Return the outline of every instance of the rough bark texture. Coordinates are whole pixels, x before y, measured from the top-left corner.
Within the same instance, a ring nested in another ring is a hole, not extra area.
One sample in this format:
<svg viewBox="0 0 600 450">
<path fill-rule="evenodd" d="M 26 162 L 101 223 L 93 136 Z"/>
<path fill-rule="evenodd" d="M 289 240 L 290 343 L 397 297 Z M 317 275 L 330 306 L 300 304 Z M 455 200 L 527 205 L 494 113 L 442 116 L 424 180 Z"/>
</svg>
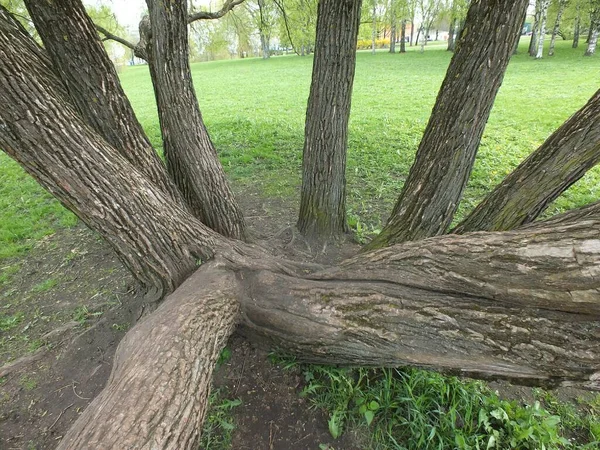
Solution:
<svg viewBox="0 0 600 450">
<path fill-rule="evenodd" d="M 567 4 L 567 0 L 559 0 L 558 7 L 557 16 L 554 25 L 551 38 L 548 54 L 548 56 L 553 56 L 555 47 L 556 38 L 560 29 L 560 26 L 563 14 Z"/>
<path fill-rule="evenodd" d="M 107 55 L 91 20 L 87 15 L 80 0 L 26 0 L 25 3 L 38 32 L 51 59 L 56 72 L 66 87 L 71 100 L 85 121 L 147 177 L 179 204 L 183 204 L 182 197 L 174 183 L 170 179 L 162 162 L 152 147 L 136 117 L 130 104 L 122 89 L 114 66 Z"/>
<path fill-rule="evenodd" d="M 80 119 L 70 105 L 56 95 L 56 86 L 60 86 L 60 80 L 51 78 L 52 70 L 28 48 L 27 41 L 16 35 L 0 20 L 0 104 L 12 106 L 0 109 L 0 148 L 14 158 L 38 181 L 91 228 L 98 231 L 115 249 L 125 264 L 145 287 L 157 289 L 156 296 L 171 291 L 195 270 L 197 260 L 210 258 L 213 241 L 208 229 L 175 203 L 119 153 L 104 141 Z"/>
<path fill-rule="evenodd" d="M 348 130 L 352 88 L 355 70 L 356 42 L 360 18 L 361 0 L 324 0 L 319 2 L 318 11 L 316 43 L 311 87 L 307 108 L 303 157 L 303 174 L 300 209 L 298 227 L 303 234 L 311 236 L 328 237 L 338 235 L 346 231 L 345 203 L 346 183 L 345 177 Z"/>
<path fill-rule="evenodd" d="M 218 268 L 218 264 L 209 263 L 207 267 L 193 275 L 150 316 L 129 331 L 118 347 L 111 376 L 105 389 L 86 409 L 60 443 L 58 450 L 105 449 L 168 449 L 172 450 L 197 449 L 210 391 L 213 368 L 235 325 L 239 310 L 237 285 L 234 273 Z"/>
<path fill-rule="evenodd" d="M 577 112 L 549 137 L 540 148 L 533 153 L 498 185 L 453 232 L 458 234 L 473 231 L 499 231 L 512 229 L 533 221 L 545 210 L 547 206 L 600 161 L 600 128 L 598 124 L 600 120 L 600 91 L 597 91 L 584 107 Z"/>
<path fill-rule="evenodd" d="M 192 81 L 189 63 L 187 24 L 187 1 L 163 2 L 147 0 L 150 13 L 151 34 L 148 53 L 151 74 L 158 106 L 165 156 L 169 172 L 182 192 L 193 214 L 209 227 L 228 237 L 243 239 L 245 235 L 245 226 L 243 216 L 226 179 L 224 172 L 202 119 Z"/>
<path fill-rule="evenodd" d="M 457 208 L 471 171 L 484 129 L 511 55 L 528 5 L 528 1 L 501 2 L 484 0 L 479 2 L 473 2 L 468 12 L 466 22 L 417 153 L 414 163 L 387 225 L 367 248 L 375 248 L 409 240 L 415 240 L 444 233 L 450 224 Z"/>
<path fill-rule="evenodd" d="M 596 47 L 599 33 L 598 26 L 597 24 L 595 24 L 591 25 L 595 27 L 591 34 L 584 56 L 591 56 L 595 54 Z"/>
</svg>

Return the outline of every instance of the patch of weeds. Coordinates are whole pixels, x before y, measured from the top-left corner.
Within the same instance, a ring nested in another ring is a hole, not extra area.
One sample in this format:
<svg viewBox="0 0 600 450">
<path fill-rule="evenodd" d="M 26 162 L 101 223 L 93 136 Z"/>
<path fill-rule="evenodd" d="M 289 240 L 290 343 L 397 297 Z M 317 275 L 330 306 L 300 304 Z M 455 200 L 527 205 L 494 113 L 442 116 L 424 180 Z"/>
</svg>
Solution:
<svg viewBox="0 0 600 450">
<path fill-rule="evenodd" d="M 206 450 L 225 450 L 230 448 L 232 432 L 235 428 L 232 418 L 232 410 L 241 404 L 241 399 L 227 399 L 221 390 L 217 389 L 212 392 L 209 398 L 209 405 L 205 421 L 203 427 L 199 448 Z"/>
<path fill-rule="evenodd" d="M 28 390 L 26 391 L 31 391 L 37 387 L 37 382 L 33 377 L 26 375 L 25 375 L 20 378 L 19 383 L 23 389 Z"/>
<path fill-rule="evenodd" d="M 376 226 L 372 224 L 368 224 L 361 220 L 360 216 L 356 215 L 350 211 L 348 212 L 347 221 L 348 225 L 353 232 L 356 242 L 360 244 L 364 244 L 371 240 L 374 236 L 378 235 L 381 231 L 381 226 Z"/>
<path fill-rule="evenodd" d="M 0 287 L 9 284 L 15 275 L 19 272 L 20 268 L 20 264 L 13 264 L 0 268 Z"/>
<path fill-rule="evenodd" d="M 4 384 L 7 380 L 7 379 L 6 375 L 5 377 L 0 377 L 0 386 Z"/>
<path fill-rule="evenodd" d="M 396 449 L 401 450 L 456 449 L 461 450 L 490 449 L 501 450 L 515 448 L 527 450 L 582 448 L 566 438 L 565 425 L 555 411 L 545 409 L 541 402 L 537 401 L 532 405 L 525 406 L 501 399 L 481 382 L 464 380 L 418 369 L 354 369 L 302 365 L 297 368 L 302 371 L 306 383 L 301 395 L 307 398 L 315 408 L 323 409 L 329 416 L 328 424 L 331 435 L 336 439 L 348 428 L 361 431 L 369 439 L 366 448 L 379 450 Z"/>
<path fill-rule="evenodd" d="M 77 322 L 81 325 L 83 325 L 89 320 L 96 317 L 99 317 L 104 313 L 100 311 L 96 312 L 90 312 L 86 306 L 80 306 L 74 311 L 73 316 L 73 320 Z"/>
<path fill-rule="evenodd" d="M 541 402 L 547 410 L 561 417 L 561 426 L 564 433 L 572 444 L 581 444 L 584 446 L 572 447 L 571 448 L 595 449 L 600 448 L 600 393 L 590 398 L 579 398 L 576 403 L 562 401 L 552 392 L 541 389 L 534 389 L 534 397 Z"/>
<path fill-rule="evenodd" d="M 32 291 L 36 293 L 42 293 L 47 292 L 58 284 L 58 280 L 57 280 L 53 278 L 50 278 L 33 286 Z"/>
<path fill-rule="evenodd" d="M 35 352 L 35 351 L 44 346 L 44 342 L 39 339 L 36 339 L 28 343 L 27 350 L 27 351 L 31 353 Z"/>
<path fill-rule="evenodd" d="M 225 347 L 221 352 L 217 361 L 217 366 L 220 366 L 230 361 L 232 356 L 232 353 L 230 348 L 229 347 Z"/>
<path fill-rule="evenodd" d="M 9 331 L 13 329 L 19 325 L 22 321 L 24 317 L 24 312 L 18 312 L 12 315 L 0 314 L 0 331 Z"/>
</svg>

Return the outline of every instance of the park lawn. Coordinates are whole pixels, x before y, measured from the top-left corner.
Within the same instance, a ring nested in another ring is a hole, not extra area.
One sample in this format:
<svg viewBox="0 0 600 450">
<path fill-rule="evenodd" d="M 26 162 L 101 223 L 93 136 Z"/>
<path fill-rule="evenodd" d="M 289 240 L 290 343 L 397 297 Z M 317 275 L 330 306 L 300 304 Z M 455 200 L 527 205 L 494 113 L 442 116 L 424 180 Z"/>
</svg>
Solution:
<svg viewBox="0 0 600 450">
<path fill-rule="evenodd" d="M 312 57 L 282 56 L 268 60 L 250 59 L 191 64 L 201 110 L 227 173 L 237 183 L 253 186 L 267 195 L 297 198 L 300 179 L 304 119 L 312 66 Z M 359 232 L 359 238 L 379 228 L 400 190 L 407 174 L 451 56 L 442 45 L 430 45 L 423 54 L 412 49 L 406 54 L 359 52 L 350 127 L 348 170 L 349 223 Z M 555 57 L 535 60 L 526 55 L 523 41 L 520 53 L 512 59 L 488 124 L 470 182 L 458 214 L 460 218 L 568 117 L 585 103 L 598 87 L 600 61 L 599 57 L 583 58 L 583 48 L 571 49 L 570 42 L 558 42 Z M 4 154 L 0 154 L 0 258 L 10 257 L 26 251 L 35 241 L 59 229 L 76 223 L 76 219 L 47 194 Z M 127 67 L 121 74 L 122 83 L 141 121 L 156 148 L 161 148 L 160 130 L 147 66 Z M 549 214 L 585 204 L 600 198 L 600 170 L 596 167 L 548 209 Z"/>
</svg>

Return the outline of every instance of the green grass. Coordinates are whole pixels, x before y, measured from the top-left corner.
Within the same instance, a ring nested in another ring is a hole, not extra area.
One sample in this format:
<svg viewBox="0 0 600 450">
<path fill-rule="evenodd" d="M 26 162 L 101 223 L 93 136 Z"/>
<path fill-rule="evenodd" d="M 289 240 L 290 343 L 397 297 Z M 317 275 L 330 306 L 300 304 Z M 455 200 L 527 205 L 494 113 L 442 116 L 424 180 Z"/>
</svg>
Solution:
<svg viewBox="0 0 600 450">
<path fill-rule="evenodd" d="M 227 173 L 239 183 L 258 185 L 267 195 L 297 197 L 300 175 L 304 119 L 312 66 L 312 57 L 285 56 L 267 60 L 251 59 L 192 64 L 192 70 L 203 115 Z M 398 194 L 409 169 L 451 56 L 441 45 L 430 45 L 423 54 L 412 49 L 405 55 L 398 54 L 359 52 L 350 126 L 348 170 L 348 200 L 350 223 L 363 237 L 378 229 Z M 486 129 L 473 174 L 458 214 L 459 219 L 571 114 L 581 107 L 596 90 L 600 64 L 600 57 L 584 58 L 582 49 L 571 50 L 569 42 L 558 42 L 555 57 L 533 60 L 524 51 L 527 42 L 523 41 L 521 53 L 513 57 Z M 77 220 L 46 193 L 12 161 L 2 154 L 0 158 L 0 259 L 24 252 L 37 240 L 61 228 L 75 224 Z M 146 66 L 127 68 L 121 75 L 123 85 L 143 125 L 155 146 L 160 150 L 162 143 L 150 78 Z M 554 213 L 600 199 L 600 170 L 595 168 L 548 209 Z"/>
<path fill-rule="evenodd" d="M 363 438 L 360 447 L 369 450 L 433 450 L 518 449 L 523 450 L 596 449 L 600 444 L 599 430 L 600 394 L 591 399 L 581 400 L 578 408 L 571 403 L 558 401 L 549 391 L 537 390 L 537 399 L 531 406 L 501 399 L 482 382 L 446 377 L 434 372 L 411 368 L 397 369 L 336 368 L 325 366 L 297 365 L 294 360 L 273 356 L 274 361 L 289 369 L 293 368 L 303 374 L 305 382 L 301 395 L 307 398 L 312 406 L 327 413 L 330 434 L 335 438 L 350 430 Z"/>
</svg>

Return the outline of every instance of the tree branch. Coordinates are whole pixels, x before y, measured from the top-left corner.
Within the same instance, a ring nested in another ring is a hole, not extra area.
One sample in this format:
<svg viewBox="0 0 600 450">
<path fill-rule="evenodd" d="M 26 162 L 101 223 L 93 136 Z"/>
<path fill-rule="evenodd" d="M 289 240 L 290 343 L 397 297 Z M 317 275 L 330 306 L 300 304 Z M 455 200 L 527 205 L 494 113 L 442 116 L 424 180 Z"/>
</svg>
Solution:
<svg viewBox="0 0 600 450">
<path fill-rule="evenodd" d="M 213 12 L 202 11 L 192 14 L 188 15 L 188 24 L 198 20 L 212 20 L 217 19 L 222 17 L 226 14 L 236 6 L 244 2 L 246 0 L 227 0 L 219 11 Z"/>
<path fill-rule="evenodd" d="M 109 40 L 113 40 L 121 44 L 130 49 L 135 51 L 136 45 L 120 37 L 115 35 L 104 28 L 97 24 L 94 24 L 96 29 L 101 33 L 105 35 L 105 39 L 102 39 L 103 41 L 108 39 Z"/>
</svg>

